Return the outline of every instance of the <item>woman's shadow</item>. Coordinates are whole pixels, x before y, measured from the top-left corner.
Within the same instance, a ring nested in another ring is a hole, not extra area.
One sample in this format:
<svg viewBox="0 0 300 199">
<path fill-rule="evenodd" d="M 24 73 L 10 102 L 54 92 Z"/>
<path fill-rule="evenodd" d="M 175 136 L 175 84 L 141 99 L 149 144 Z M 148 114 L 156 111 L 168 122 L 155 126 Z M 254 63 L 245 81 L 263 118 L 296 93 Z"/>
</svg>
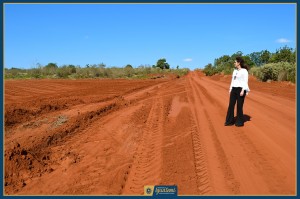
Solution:
<svg viewBox="0 0 300 199">
<path fill-rule="evenodd" d="M 245 114 L 243 115 L 244 121 L 245 123 L 249 121 L 251 121 L 251 116 Z M 237 117 L 234 117 L 234 121 L 236 121 Z"/>
</svg>

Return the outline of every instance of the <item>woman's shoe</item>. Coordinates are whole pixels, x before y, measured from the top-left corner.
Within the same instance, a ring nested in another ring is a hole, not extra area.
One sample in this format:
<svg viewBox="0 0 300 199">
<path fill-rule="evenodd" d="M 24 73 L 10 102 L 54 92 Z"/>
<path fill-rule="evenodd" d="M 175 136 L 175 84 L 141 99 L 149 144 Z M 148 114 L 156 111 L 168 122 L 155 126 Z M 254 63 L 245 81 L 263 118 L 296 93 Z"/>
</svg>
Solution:
<svg viewBox="0 0 300 199">
<path fill-rule="evenodd" d="M 244 124 L 235 124 L 236 127 L 240 127 L 244 126 Z"/>
<path fill-rule="evenodd" d="M 235 124 L 233 123 L 227 123 L 225 122 L 224 126 L 231 126 Z"/>
</svg>

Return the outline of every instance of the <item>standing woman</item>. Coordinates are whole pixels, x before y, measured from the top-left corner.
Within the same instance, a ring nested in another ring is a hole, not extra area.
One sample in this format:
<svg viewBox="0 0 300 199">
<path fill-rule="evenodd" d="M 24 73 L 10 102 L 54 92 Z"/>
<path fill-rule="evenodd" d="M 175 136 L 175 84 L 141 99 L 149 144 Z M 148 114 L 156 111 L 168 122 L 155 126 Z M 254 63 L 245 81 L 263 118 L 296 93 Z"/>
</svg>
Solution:
<svg viewBox="0 0 300 199">
<path fill-rule="evenodd" d="M 248 86 L 248 67 L 244 64 L 244 60 L 240 57 L 236 57 L 235 62 L 234 61 L 235 68 L 232 75 L 232 78 L 229 90 L 230 94 L 230 99 L 226 118 L 225 125 L 225 126 L 229 126 L 234 124 L 234 122 L 237 127 L 244 126 L 243 109 L 244 100 L 246 95 L 250 90 Z M 237 118 L 235 122 L 234 120 L 234 108 L 237 101 Z"/>
</svg>

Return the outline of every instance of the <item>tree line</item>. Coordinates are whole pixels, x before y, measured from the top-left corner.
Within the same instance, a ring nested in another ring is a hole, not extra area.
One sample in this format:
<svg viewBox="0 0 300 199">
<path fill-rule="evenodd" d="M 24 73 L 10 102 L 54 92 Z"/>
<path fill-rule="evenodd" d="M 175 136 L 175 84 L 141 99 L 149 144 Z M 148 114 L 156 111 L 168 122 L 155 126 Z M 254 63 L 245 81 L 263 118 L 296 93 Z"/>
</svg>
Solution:
<svg viewBox="0 0 300 199">
<path fill-rule="evenodd" d="M 9 69 L 5 68 L 4 71 L 5 75 L 5 79 L 15 79 L 38 78 L 70 78 L 74 79 L 85 78 L 139 78 L 137 79 L 153 77 L 154 75 L 162 77 L 165 74 L 173 74 L 179 77 L 184 75 L 188 73 L 189 69 L 185 68 L 179 69 L 178 65 L 176 69 L 171 69 L 165 58 L 162 58 L 157 61 L 155 65 L 141 65 L 135 69 L 130 63 L 123 67 L 107 67 L 105 63 L 95 64 L 86 64 L 84 67 L 72 65 L 73 64 L 59 66 L 55 63 L 51 62 L 44 66 L 39 64 L 34 68 L 27 69 L 13 68 Z"/>
<path fill-rule="evenodd" d="M 249 68 L 249 73 L 257 77 L 259 80 L 264 81 L 272 80 L 275 81 L 290 81 L 295 83 L 296 77 L 296 51 L 292 48 L 285 46 L 283 48 L 277 49 L 275 53 L 272 53 L 267 50 L 263 50 L 259 52 L 254 52 L 250 54 L 246 55 L 239 51 L 231 55 L 224 55 L 214 60 L 214 64 L 210 63 L 204 67 L 203 72 L 208 76 L 216 74 L 223 74 L 228 75 L 233 73 L 234 67 L 234 62 L 236 57 L 238 56 L 242 57 L 245 61 Z"/>
</svg>

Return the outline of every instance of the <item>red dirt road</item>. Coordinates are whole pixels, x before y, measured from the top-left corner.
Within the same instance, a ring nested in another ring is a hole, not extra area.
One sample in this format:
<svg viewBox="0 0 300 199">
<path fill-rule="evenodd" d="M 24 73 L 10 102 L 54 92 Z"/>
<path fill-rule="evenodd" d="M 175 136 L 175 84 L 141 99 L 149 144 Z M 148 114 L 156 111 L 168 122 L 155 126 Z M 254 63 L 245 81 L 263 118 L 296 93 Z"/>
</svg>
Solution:
<svg viewBox="0 0 300 199">
<path fill-rule="evenodd" d="M 143 80 L 39 80 L 5 81 L 5 194 L 12 195 L 143 195 L 144 185 L 178 185 L 178 195 L 296 195 L 296 116 L 295 85 L 286 83 L 261 83 L 250 77 L 249 85 L 252 92 L 245 98 L 244 112 L 246 121 L 244 127 L 224 126 L 229 97 L 228 91 L 230 76 L 221 76 L 207 77 L 197 72 L 190 72 L 187 76 L 177 79 Z"/>
</svg>

